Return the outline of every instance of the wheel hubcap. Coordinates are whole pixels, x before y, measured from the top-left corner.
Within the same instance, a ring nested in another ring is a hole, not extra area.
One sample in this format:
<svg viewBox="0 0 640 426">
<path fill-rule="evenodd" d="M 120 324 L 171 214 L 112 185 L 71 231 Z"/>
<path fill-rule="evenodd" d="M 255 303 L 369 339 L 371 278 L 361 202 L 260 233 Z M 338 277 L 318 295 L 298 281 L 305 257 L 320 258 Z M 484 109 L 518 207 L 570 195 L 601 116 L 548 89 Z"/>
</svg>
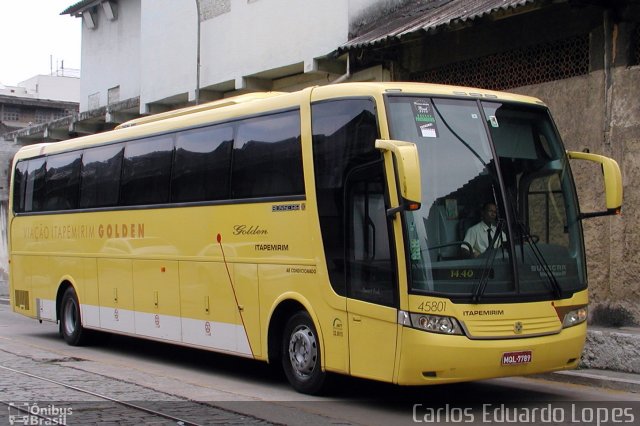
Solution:
<svg viewBox="0 0 640 426">
<path fill-rule="evenodd" d="M 311 329 L 307 326 L 301 325 L 295 329 L 291 336 L 289 344 L 289 358 L 294 371 L 299 378 L 307 378 L 312 372 L 316 364 L 317 358 L 317 344 L 316 339 Z"/>
<path fill-rule="evenodd" d="M 71 335 L 75 332 L 76 328 L 76 323 L 77 319 L 76 312 L 76 307 L 74 301 L 70 300 L 66 304 L 64 308 L 63 316 L 64 322 L 64 328 L 67 335 Z"/>
</svg>

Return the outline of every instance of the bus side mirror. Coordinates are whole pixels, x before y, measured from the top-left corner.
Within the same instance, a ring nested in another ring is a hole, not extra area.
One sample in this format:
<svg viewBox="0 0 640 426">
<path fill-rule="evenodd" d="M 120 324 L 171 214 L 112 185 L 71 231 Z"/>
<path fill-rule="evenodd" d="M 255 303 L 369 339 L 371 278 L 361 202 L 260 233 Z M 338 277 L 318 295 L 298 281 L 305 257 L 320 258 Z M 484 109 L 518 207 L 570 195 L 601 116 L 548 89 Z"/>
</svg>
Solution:
<svg viewBox="0 0 640 426">
<path fill-rule="evenodd" d="M 605 189 L 606 205 L 607 210 L 602 212 L 585 213 L 581 213 L 581 218 L 585 218 L 609 215 L 615 215 L 620 214 L 622 205 L 623 195 L 623 190 L 621 173 L 618 165 L 616 161 L 607 157 L 595 154 L 572 151 L 567 151 L 567 155 L 569 159 L 582 160 L 598 163 L 601 165 L 602 169 Z"/>
<path fill-rule="evenodd" d="M 411 210 L 419 210 L 421 203 L 421 185 L 419 160 L 417 148 L 414 143 L 394 140 L 387 140 L 377 139 L 374 146 L 385 153 L 389 153 L 393 156 L 401 199 L 400 206 L 391 209 L 386 213 L 391 216 L 400 211 Z"/>
</svg>

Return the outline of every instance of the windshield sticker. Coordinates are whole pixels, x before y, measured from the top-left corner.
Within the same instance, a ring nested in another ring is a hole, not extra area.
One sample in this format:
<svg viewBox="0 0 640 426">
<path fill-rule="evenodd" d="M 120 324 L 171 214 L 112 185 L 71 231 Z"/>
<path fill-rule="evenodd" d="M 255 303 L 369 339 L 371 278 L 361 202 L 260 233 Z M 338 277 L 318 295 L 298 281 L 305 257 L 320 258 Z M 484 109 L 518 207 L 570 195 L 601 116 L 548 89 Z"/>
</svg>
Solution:
<svg viewBox="0 0 640 426">
<path fill-rule="evenodd" d="M 436 121 L 431 104 L 428 100 L 418 100 L 413 102 L 412 106 L 414 114 L 415 121 L 419 135 L 425 138 L 437 138 L 438 136 Z"/>
<path fill-rule="evenodd" d="M 496 117 L 494 116 L 489 116 L 489 120 L 491 124 L 492 127 L 497 128 L 499 127 L 498 121 Z"/>
</svg>

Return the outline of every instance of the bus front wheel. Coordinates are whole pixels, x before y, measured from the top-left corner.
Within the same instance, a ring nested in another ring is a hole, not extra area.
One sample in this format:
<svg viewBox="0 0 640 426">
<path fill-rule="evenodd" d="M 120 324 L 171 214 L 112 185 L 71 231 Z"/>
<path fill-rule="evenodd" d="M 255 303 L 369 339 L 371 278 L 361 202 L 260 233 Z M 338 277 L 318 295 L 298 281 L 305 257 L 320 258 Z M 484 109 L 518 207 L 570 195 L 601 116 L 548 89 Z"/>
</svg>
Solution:
<svg viewBox="0 0 640 426">
<path fill-rule="evenodd" d="M 318 394 L 322 392 L 327 374 L 321 370 L 321 356 L 317 332 L 311 318 L 307 312 L 301 311 L 293 315 L 286 324 L 284 331 L 282 354 L 282 363 L 285 374 L 289 382 L 296 391 L 307 394 Z"/>
<path fill-rule="evenodd" d="M 81 321 L 80 307 L 76 293 L 73 287 L 69 287 L 64 293 L 60 307 L 60 333 L 66 342 L 70 345 L 75 346 L 79 346 L 87 342 L 88 338 L 88 331 L 83 328 Z"/>
</svg>

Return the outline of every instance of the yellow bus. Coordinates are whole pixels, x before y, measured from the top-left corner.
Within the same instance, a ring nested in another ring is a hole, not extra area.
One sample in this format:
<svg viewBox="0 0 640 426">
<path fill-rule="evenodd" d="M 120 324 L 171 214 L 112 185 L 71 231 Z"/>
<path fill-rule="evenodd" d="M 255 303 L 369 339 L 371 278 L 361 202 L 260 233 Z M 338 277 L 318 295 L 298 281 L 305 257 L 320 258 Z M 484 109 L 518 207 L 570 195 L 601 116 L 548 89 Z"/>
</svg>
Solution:
<svg viewBox="0 0 640 426">
<path fill-rule="evenodd" d="M 10 292 L 13 311 L 36 319 L 59 322 L 61 336 L 71 345 L 82 345 L 99 330 L 237 355 L 280 365 L 293 388 L 304 393 L 321 393 L 328 374 L 335 373 L 405 385 L 429 385 L 576 368 L 585 339 L 588 298 L 582 223 L 583 217 L 618 213 L 623 202 L 620 172 L 614 160 L 587 153 L 566 152 L 546 106 L 535 98 L 476 89 L 412 83 L 345 83 L 294 92 L 248 95 L 129 122 L 112 131 L 61 142 L 26 146 L 15 155 L 10 194 Z M 581 214 L 568 161 L 571 157 L 602 164 L 607 211 Z M 478 249 L 469 229 L 487 221 L 494 234 Z"/>
</svg>

